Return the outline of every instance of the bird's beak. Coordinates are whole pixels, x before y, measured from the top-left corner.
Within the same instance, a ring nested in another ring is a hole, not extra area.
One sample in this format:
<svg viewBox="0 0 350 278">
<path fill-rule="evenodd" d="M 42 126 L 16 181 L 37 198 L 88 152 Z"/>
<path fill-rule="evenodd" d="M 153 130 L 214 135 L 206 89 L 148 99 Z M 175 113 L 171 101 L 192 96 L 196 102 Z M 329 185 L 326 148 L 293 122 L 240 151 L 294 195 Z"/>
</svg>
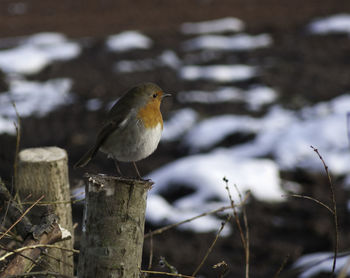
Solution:
<svg viewBox="0 0 350 278">
<path fill-rule="evenodd" d="M 173 96 L 171 94 L 167 93 L 166 93 L 162 95 L 162 98 Z"/>
</svg>

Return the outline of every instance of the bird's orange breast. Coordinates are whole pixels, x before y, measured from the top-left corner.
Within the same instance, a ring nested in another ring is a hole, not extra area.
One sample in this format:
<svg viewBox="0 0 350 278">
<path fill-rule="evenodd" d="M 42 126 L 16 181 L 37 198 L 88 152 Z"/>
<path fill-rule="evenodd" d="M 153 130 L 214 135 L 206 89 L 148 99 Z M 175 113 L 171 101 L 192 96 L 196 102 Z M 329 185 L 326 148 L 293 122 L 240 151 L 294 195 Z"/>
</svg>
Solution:
<svg viewBox="0 0 350 278">
<path fill-rule="evenodd" d="M 156 99 L 152 101 L 151 101 L 145 106 L 138 111 L 137 117 L 141 119 L 143 122 L 145 127 L 148 128 L 155 128 L 160 122 L 162 129 L 163 127 L 163 123 L 162 116 L 160 110 L 160 101 Z"/>
</svg>

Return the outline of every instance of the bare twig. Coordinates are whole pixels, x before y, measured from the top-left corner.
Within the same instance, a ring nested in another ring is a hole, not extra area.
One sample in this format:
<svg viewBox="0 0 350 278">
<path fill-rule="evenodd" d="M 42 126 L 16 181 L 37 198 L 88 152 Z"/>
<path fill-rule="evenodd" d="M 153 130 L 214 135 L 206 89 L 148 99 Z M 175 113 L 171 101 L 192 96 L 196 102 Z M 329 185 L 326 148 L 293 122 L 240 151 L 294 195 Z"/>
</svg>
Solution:
<svg viewBox="0 0 350 278">
<path fill-rule="evenodd" d="M 38 271 L 40 272 L 31 272 L 19 274 L 7 276 L 6 278 L 12 278 L 21 277 L 34 276 L 38 275 L 39 276 L 53 276 L 63 278 L 75 278 L 72 276 L 65 275 L 58 273 L 54 272 L 50 272 L 46 271 L 42 272 Z"/>
<path fill-rule="evenodd" d="M 332 181 L 331 176 L 328 170 L 328 167 L 325 162 L 323 158 L 320 154 L 317 148 L 310 146 L 318 156 L 320 159 L 323 165 L 328 178 L 329 183 L 330 187 L 332 200 L 333 210 L 333 215 L 335 231 L 335 238 L 334 255 L 332 271 L 331 275 L 334 276 L 336 266 L 336 262 L 338 253 L 339 237 L 338 224 L 338 219 L 336 201 L 334 186 Z"/>
<path fill-rule="evenodd" d="M 16 132 L 16 147 L 14 161 L 14 177 L 18 176 L 17 175 L 18 156 L 19 151 L 20 139 L 20 119 L 19 114 L 17 110 L 16 105 L 14 102 L 12 102 L 17 118 L 18 123 L 14 122 L 14 124 Z M 8 210 L 10 206 L 10 202 L 9 202 L 6 207 L 1 226 L 2 225 L 5 223 Z M 11 186 L 11 192 L 13 189 L 13 184 L 15 184 L 15 182 L 13 179 Z M 11 193 L 12 195 L 12 192 Z"/>
<path fill-rule="evenodd" d="M 244 250 L 245 254 L 245 277 L 248 278 L 249 276 L 249 259 L 250 255 L 249 246 L 249 232 L 248 221 L 246 212 L 245 205 L 242 205 L 242 211 L 245 230 L 244 234 L 243 231 L 235 205 L 228 185 L 228 180 L 225 176 L 223 179 L 226 185 L 225 188 L 227 191 L 231 204 L 236 223 L 240 233 L 240 236 Z M 241 203 L 243 203 L 242 200 L 243 200 L 242 195 L 236 184 L 234 184 L 235 188 L 237 192 Z M 248 192 L 246 196 L 250 194 L 250 192 Z"/>
<path fill-rule="evenodd" d="M 12 223 L 22 216 L 23 212 L 22 208 L 14 201 L 12 196 L 8 189 L 6 187 L 4 183 L 3 183 L 0 178 L 0 198 L 3 202 L 7 202 L 8 204 L 7 215 Z M 25 238 L 33 225 L 27 216 L 24 216 L 18 224 L 17 223 L 16 230 L 16 235 Z M 5 227 L 4 225 L 0 225 L 0 229 L 1 231 L 5 231 Z M 13 237 L 15 237 L 13 233 L 10 232 L 6 235 L 10 235 Z"/>
<path fill-rule="evenodd" d="M 148 269 L 149 271 L 152 267 L 153 255 L 153 237 L 151 233 L 150 240 L 150 253 L 149 260 Z"/>
<path fill-rule="evenodd" d="M 17 176 L 18 162 L 18 156 L 20 144 L 21 132 L 20 127 L 21 129 L 21 123 L 20 116 L 17 109 L 15 102 L 12 103 L 16 114 L 17 122 L 18 123 L 14 122 L 14 124 L 16 131 L 16 146 L 14 162 L 14 178 L 18 177 Z"/>
<path fill-rule="evenodd" d="M 48 252 L 44 252 L 43 251 L 42 256 L 44 256 L 48 259 L 45 260 L 45 267 L 47 271 L 55 271 L 55 268 L 53 264 L 54 263 L 53 261 L 57 262 L 58 263 L 62 263 L 64 266 L 73 268 L 74 266 L 73 264 L 66 262 L 63 260 L 52 255 Z"/>
<path fill-rule="evenodd" d="M 16 106 L 15 102 L 12 103 L 16 114 L 17 122 L 18 123 L 14 122 L 14 124 L 16 131 L 16 146 L 14 162 L 14 167 L 13 165 L 14 170 L 14 174 L 12 182 L 12 190 L 17 181 L 16 180 L 18 176 L 17 174 L 18 172 L 18 158 L 20 146 L 21 132 L 21 119 Z M 22 206 L 20 197 L 19 196 L 17 191 L 16 190 L 14 198 L 17 202 L 18 206 L 23 210 L 23 206 Z"/>
<path fill-rule="evenodd" d="M 1 257 L 0 256 L 0 261 L 2 261 L 6 259 L 8 257 L 14 254 L 19 253 L 27 249 L 33 249 L 41 247 L 44 248 L 54 248 L 74 253 L 79 253 L 79 250 L 72 249 L 59 246 L 55 245 L 45 244 L 37 244 L 35 245 L 27 246 L 19 248 L 7 253 Z"/>
<path fill-rule="evenodd" d="M 228 186 L 228 180 L 225 178 L 223 179 L 226 184 L 226 185 L 225 189 L 227 190 L 233 212 L 237 226 L 239 230 L 242 243 L 242 244 L 245 250 L 246 248 L 246 243 L 241 224 L 239 220 L 239 217 L 237 212 L 236 207 L 234 204 L 234 202 Z"/>
<path fill-rule="evenodd" d="M 43 252 L 42 248 L 30 248 L 22 251 L 14 256 L 4 270 L 0 273 L 0 277 L 3 278 L 24 273 L 33 266 L 32 265 L 34 260 L 34 263 Z M 59 226 L 57 222 L 53 222 L 55 219 L 47 219 L 48 222 L 42 224 L 45 226 L 49 226 L 50 227 L 42 227 L 40 234 L 38 232 L 36 238 L 33 236 L 28 236 L 22 246 L 28 246 L 40 244 L 52 244 L 62 239 L 62 230 Z M 52 223 L 50 226 L 48 223 Z M 29 262 L 27 261 L 29 257 Z"/>
<path fill-rule="evenodd" d="M 46 206 L 50 205 L 65 204 L 70 204 L 68 203 L 74 204 L 85 200 L 85 198 L 77 200 L 61 201 L 44 202 L 40 202 L 35 205 L 40 206 Z M 33 204 L 33 202 L 22 202 L 22 205 L 26 205 Z"/>
<path fill-rule="evenodd" d="M 19 254 L 19 255 L 28 260 L 31 262 L 32 262 L 33 265 L 40 266 L 39 263 L 36 262 L 36 261 L 29 257 L 20 253 Z M 13 252 L 13 250 L 6 247 L 0 244 L 0 248 L 8 252 Z"/>
<path fill-rule="evenodd" d="M 39 199 L 24 212 L 21 217 L 10 226 L 7 231 L 0 236 L 0 240 L 10 231 L 18 224 L 16 223 L 19 223 L 24 216 L 33 208 L 36 204 L 37 203 L 45 197 L 43 194 Z"/>
<path fill-rule="evenodd" d="M 245 260 L 246 266 L 245 277 L 248 278 L 249 278 L 249 263 L 250 253 L 250 249 L 249 244 L 250 246 L 249 235 L 249 231 L 248 220 L 246 210 L 245 204 L 244 206 L 243 204 L 242 209 L 243 218 L 245 230 Z M 235 187 L 241 202 L 242 202 L 242 198 L 243 200 L 241 193 L 236 184 L 234 184 Z"/>
<path fill-rule="evenodd" d="M 274 278 L 277 278 L 285 267 L 289 259 L 290 255 L 289 253 L 284 259 L 281 264 L 279 268 L 276 273 L 275 272 Z"/>
<path fill-rule="evenodd" d="M 172 224 L 171 224 L 155 230 L 146 234 L 145 234 L 144 238 L 147 238 L 151 236 L 151 235 L 155 235 L 160 234 L 170 229 L 178 226 L 185 223 L 190 222 L 196 219 L 209 215 L 219 212 L 226 211 L 224 210 L 232 209 L 232 205 L 228 206 L 224 206 L 207 212 L 203 213 L 191 218 Z M 242 203 L 233 206 L 238 207 L 243 206 L 249 196 L 249 194 L 248 193 L 245 197 L 245 198 Z"/>
<path fill-rule="evenodd" d="M 294 194 L 289 194 L 287 195 L 283 195 L 283 197 L 293 197 L 305 199 L 311 200 L 324 207 L 333 215 L 334 215 L 334 212 L 333 211 L 329 206 L 322 202 L 312 197 L 304 195 Z"/>
<path fill-rule="evenodd" d="M 228 215 L 225 221 L 226 222 L 223 222 L 214 240 L 209 248 L 206 253 L 201 262 L 193 273 L 193 274 L 191 275 L 195 277 L 198 272 L 201 268 L 206 260 L 208 256 L 211 252 L 217 240 L 225 226 L 230 219 L 231 217 L 231 215 Z"/>
<path fill-rule="evenodd" d="M 197 277 L 187 275 L 171 273 L 164 272 L 158 271 L 145 270 L 141 270 L 142 273 L 157 274 L 168 276 L 170 276 L 182 278 L 195 278 Z"/>
</svg>

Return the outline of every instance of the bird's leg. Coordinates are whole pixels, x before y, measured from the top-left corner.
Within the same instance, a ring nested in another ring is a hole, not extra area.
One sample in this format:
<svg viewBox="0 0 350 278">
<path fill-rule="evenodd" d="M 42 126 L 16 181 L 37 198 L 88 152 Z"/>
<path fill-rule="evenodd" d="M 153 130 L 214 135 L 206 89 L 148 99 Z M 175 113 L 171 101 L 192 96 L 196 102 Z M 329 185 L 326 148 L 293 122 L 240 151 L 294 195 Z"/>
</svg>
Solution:
<svg viewBox="0 0 350 278">
<path fill-rule="evenodd" d="M 122 178 L 123 175 L 120 169 L 119 164 L 117 160 L 113 158 L 114 163 L 118 173 Z"/>
<path fill-rule="evenodd" d="M 135 162 L 133 160 L 133 164 L 137 173 L 139 179 L 143 179 L 142 178 L 138 169 Z"/>
</svg>

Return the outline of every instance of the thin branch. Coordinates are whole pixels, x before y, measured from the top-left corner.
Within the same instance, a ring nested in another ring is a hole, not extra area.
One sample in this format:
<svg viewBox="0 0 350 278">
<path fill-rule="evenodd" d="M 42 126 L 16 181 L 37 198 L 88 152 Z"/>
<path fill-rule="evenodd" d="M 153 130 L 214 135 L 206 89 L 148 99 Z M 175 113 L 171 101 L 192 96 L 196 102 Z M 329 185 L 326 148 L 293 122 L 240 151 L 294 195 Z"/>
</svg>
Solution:
<svg viewBox="0 0 350 278">
<path fill-rule="evenodd" d="M 19 151 L 20 139 L 20 119 L 19 114 L 17 110 L 16 104 L 13 102 L 12 102 L 17 118 L 18 123 L 17 125 L 15 121 L 14 124 L 16 132 L 16 147 L 14 161 L 14 166 L 13 164 L 14 170 L 14 176 L 16 179 L 17 175 L 18 156 Z M 10 202 L 9 202 L 6 207 L 1 226 L 2 225 L 5 223 L 8 210 L 10 206 Z M 15 184 L 15 181 L 13 181 L 11 185 L 11 192 L 13 189 L 13 184 Z M 12 195 L 12 192 L 11 193 Z"/>
<path fill-rule="evenodd" d="M 67 248 L 55 245 L 45 244 L 37 244 L 35 245 L 27 246 L 19 248 L 7 253 L 1 257 L 0 256 L 0 261 L 2 261 L 6 259 L 8 257 L 12 255 L 23 251 L 29 249 L 33 249 L 41 247 L 46 248 L 53 248 L 75 253 L 79 253 L 79 250 L 71 249 L 72 248 Z"/>
<path fill-rule="evenodd" d="M 243 231 L 239 218 L 236 208 L 234 204 L 234 203 L 230 190 L 228 186 L 228 181 L 224 176 L 223 180 L 226 184 L 225 190 L 226 189 L 231 203 L 231 207 L 233 211 L 233 213 L 237 226 L 239 230 L 241 240 L 244 250 L 246 250 L 247 246 L 246 240 L 244 235 Z"/>
<path fill-rule="evenodd" d="M 212 214 L 223 211 L 229 209 L 231 209 L 231 206 L 226 206 L 207 212 L 206 212 L 191 218 L 175 223 L 171 224 L 155 230 L 144 235 L 144 238 L 147 238 L 154 235 L 160 234 L 172 228 L 176 227 L 185 223 L 187 223 L 199 218 Z"/>
<path fill-rule="evenodd" d="M 338 220 L 337 210 L 335 193 L 334 186 L 332 181 L 331 176 L 328 170 L 328 167 L 325 162 L 323 158 L 318 151 L 318 149 L 312 146 L 310 146 L 318 156 L 321 161 L 323 165 L 328 178 L 329 183 L 330 187 L 332 200 L 333 208 L 333 215 L 335 230 L 335 238 L 334 255 L 332 271 L 332 276 L 334 276 L 336 265 L 336 261 L 338 253 L 339 239 Z"/>
<path fill-rule="evenodd" d="M 334 215 L 334 212 L 333 211 L 329 206 L 322 202 L 312 197 L 304 195 L 294 194 L 290 194 L 286 195 L 282 195 L 282 197 L 294 197 L 298 198 L 307 199 L 315 202 L 320 205 L 324 207 L 333 215 Z"/>
<path fill-rule="evenodd" d="M 15 121 L 14 124 L 16 131 L 16 145 L 14 161 L 13 169 L 14 167 L 14 173 L 12 186 L 13 188 L 13 185 L 16 185 L 16 182 L 18 170 L 18 158 L 20 146 L 21 132 L 21 119 L 16 106 L 15 102 L 12 102 L 16 115 L 17 123 Z M 18 205 L 23 209 L 22 204 L 21 206 L 21 201 L 19 197 L 18 192 L 16 192 L 15 197 L 14 199 L 17 200 Z"/>
<path fill-rule="evenodd" d="M 18 123 L 14 122 L 14 124 L 16 131 L 16 146 L 14 164 L 14 176 L 16 179 L 17 175 L 18 157 L 20 142 L 21 132 L 20 128 L 21 126 L 21 122 L 20 118 L 15 102 L 12 103 L 12 104 L 14 108 L 16 114 L 17 122 Z"/>
<path fill-rule="evenodd" d="M 153 237 L 151 233 L 150 240 L 150 253 L 149 260 L 148 269 L 149 271 L 152 267 L 153 255 Z"/>
<path fill-rule="evenodd" d="M 25 211 L 19 219 L 12 224 L 10 228 L 8 228 L 8 230 L 0 236 L 0 240 L 10 231 L 16 226 L 29 211 L 41 200 L 46 196 L 42 195 L 38 200 Z"/>
<path fill-rule="evenodd" d="M 68 203 L 74 204 L 85 200 L 85 198 L 77 200 L 61 201 L 44 202 L 41 202 L 37 203 L 37 206 L 46 206 L 50 205 L 65 204 L 70 204 Z M 22 205 L 26 205 L 33 204 L 33 202 L 22 202 Z"/>
<path fill-rule="evenodd" d="M 160 234 L 170 229 L 178 226 L 185 223 L 190 222 L 194 220 L 205 216 L 210 215 L 215 213 L 224 211 L 228 209 L 232 209 L 232 205 L 228 206 L 224 206 L 214 210 L 203 213 L 191 218 L 175 223 L 171 224 L 155 230 L 144 235 L 144 238 L 147 238 L 151 236 L 151 235 L 155 235 Z M 249 196 L 249 194 L 248 193 L 243 201 L 243 202 L 237 205 L 235 205 L 235 207 L 239 207 L 244 205 Z"/>
<path fill-rule="evenodd" d="M 191 275 L 195 277 L 198 272 L 201 268 L 206 260 L 208 256 L 211 252 L 217 240 L 225 226 L 230 219 L 231 217 L 231 215 L 228 215 L 224 223 L 223 222 L 214 240 L 209 248 L 206 253 L 201 262 L 193 273 L 193 274 Z"/>
<path fill-rule="evenodd" d="M 249 278 L 249 265 L 250 251 L 249 232 L 248 220 L 246 210 L 246 206 L 244 205 L 243 204 L 242 209 L 243 218 L 245 230 L 245 258 L 246 268 L 245 275 L 246 273 L 246 278 Z M 241 193 L 236 184 L 234 184 L 236 190 L 238 194 L 240 200 L 242 203 L 242 198 L 243 200 Z"/>
<path fill-rule="evenodd" d="M 54 256 L 47 252 L 43 252 L 42 255 L 43 256 L 47 257 L 47 260 L 45 262 L 45 267 L 49 267 L 49 269 L 46 268 L 46 270 L 51 271 L 55 271 L 54 262 L 50 262 L 49 260 L 52 260 L 58 263 L 62 264 L 67 267 L 73 268 L 74 266 L 74 265 L 67 262 L 66 262 L 60 258 Z"/>
<path fill-rule="evenodd" d="M 195 278 L 197 277 L 187 275 L 179 274 L 170 273 L 158 271 L 145 270 L 141 270 L 142 273 L 157 274 L 163 275 L 176 277 L 183 278 Z"/>
<path fill-rule="evenodd" d="M 7 276 L 6 278 L 10 278 L 23 277 L 39 275 L 48 276 L 52 276 L 64 278 L 74 278 L 74 276 L 70 276 L 61 274 L 60 273 L 44 271 L 45 272 L 40 272 L 41 271 L 37 272 L 31 272 Z"/>
<path fill-rule="evenodd" d="M 31 258 L 27 256 L 20 253 L 17 255 L 19 255 L 24 258 L 30 261 L 30 263 L 31 261 L 33 265 L 40 266 L 40 264 Z M 1 244 L 0 243 L 0 248 L 8 252 L 13 252 L 13 250 L 6 247 Z"/>
<path fill-rule="evenodd" d="M 277 278 L 285 267 L 289 259 L 290 255 L 289 253 L 284 259 L 281 264 L 279 268 L 276 273 L 275 272 L 274 278 Z"/>
<path fill-rule="evenodd" d="M 11 275 L 17 275 L 28 272 L 33 262 L 37 260 L 39 256 L 43 253 L 43 248 L 30 248 L 24 250 L 17 254 L 10 261 L 0 274 L 1 278 L 9 277 Z M 62 232 L 60 228 L 58 223 L 55 222 L 51 219 L 47 219 L 47 223 L 41 224 L 47 226 L 49 225 L 50 227 L 44 231 L 41 232 L 36 239 L 32 236 L 28 236 L 23 245 L 26 246 L 30 246 L 36 244 L 52 244 L 58 241 L 62 238 Z M 28 263 L 27 258 L 30 258 Z M 52 223 L 51 225 L 48 223 Z M 34 264 L 36 265 L 36 261 Z"/>
<path fill-rule="evenodd" d="M 16 220 L 22 216 L 23 212 L 22 208 L 14 201 L 12 195 L 6 187 L 4 183 L 3 183 L 0 178 L 0 199 L 4 202 L 8 202 L 7 211 L 7 216 L 11 221 L 11 223 L 15 222 Z M 17 225 L 17 235 L 19 235 L 23 238 L 25 238 L 30 230 L 32 226 L 32 224 L 30 220 L 25 215 Z M 0 225 L 0 229 L 1 231 L 5 231 L 5 229 L 4 225 Z M 8 234 L 12 234 L 10 231 Z"/>
</svg>

